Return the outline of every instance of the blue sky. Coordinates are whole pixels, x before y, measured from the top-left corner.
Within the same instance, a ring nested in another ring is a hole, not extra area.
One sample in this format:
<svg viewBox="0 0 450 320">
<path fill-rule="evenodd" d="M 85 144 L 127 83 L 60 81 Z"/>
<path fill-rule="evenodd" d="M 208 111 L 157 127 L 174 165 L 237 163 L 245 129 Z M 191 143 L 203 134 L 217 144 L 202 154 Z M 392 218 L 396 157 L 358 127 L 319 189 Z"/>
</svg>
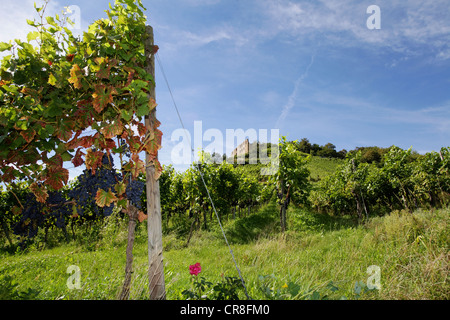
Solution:
<svg viewBox="0 0 450 320">
<path fill-rule="evenodd" d="M 423 153 L 450 145 L 450 27 L 448 0 L 331 1 L 257 0 L 143 0 L 150 25 L 154 26 L 156 43 L 160 48 L 159 55 L 186 128 L 193 134 L 194 121 L 202 121 L 203 131 L 213 128 L 225 133 L 226 129 L 280 129 L 280 134 L 291 140 L 307 137 L 311 142 L 323 145 L 330 142 L 336 145 L 337 150 L 376 145 L 382 147 L 396 145 Z M 171 149 L 180 142 L 171 140 L 172 133 L 181 127 L 158 65 L 156 74 L 158 110 L 164 136 L 160 158 L 163 164 L 171 164 Z M 0 41 L 26 36 L 26 19 L 33 16 L 33 1 L 29 0 L 2 1 Z M 49 9 L 50 14 L 60 12 L 64 6 L 75 5 L 80 6 L 82 31 L 96 19 L 104 17 L 109 0 L 52 0 Z M 370 5 L 378 5 L 381 11 L 381 29 L 369 30 L 365 22 L 372 15 L 365 12 Z M 233 146 L 229 144 L 223 151 L 231 151 Z"/>
</svg>

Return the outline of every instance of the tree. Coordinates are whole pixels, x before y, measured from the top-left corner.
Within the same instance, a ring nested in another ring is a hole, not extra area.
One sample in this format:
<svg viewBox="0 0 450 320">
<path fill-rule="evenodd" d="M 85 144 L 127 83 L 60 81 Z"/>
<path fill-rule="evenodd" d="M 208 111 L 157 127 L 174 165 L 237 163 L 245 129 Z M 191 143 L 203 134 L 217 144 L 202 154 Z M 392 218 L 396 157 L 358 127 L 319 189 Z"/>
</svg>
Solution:
<svg viewBox="0 0 450 320">
<path fill-rule="evenodd" d="M 302 138 L 300 142 L 298 144 L 298 150 L 301 152 L 308 154 L 310 154 L 311 148 L 311 144 L 307 138 Z"/>
</svg>

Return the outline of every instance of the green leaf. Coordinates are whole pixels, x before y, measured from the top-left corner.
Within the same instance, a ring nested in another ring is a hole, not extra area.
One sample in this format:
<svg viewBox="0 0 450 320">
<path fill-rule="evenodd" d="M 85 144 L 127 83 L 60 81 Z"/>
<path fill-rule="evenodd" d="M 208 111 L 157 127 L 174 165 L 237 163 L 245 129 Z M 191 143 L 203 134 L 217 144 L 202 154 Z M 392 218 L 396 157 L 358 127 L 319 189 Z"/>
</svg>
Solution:
<svg viewBox="0 0 450 320">
<path fill-rule="evenodd" d="M 127 199 L 120 199 L 122 200 L 118 200 L 117 204 L 119 207 L 126 208 L 127 206 Z"/>
<path fill-rule="evenodd" d="M 138 106 L 136 114 L 139 117 L 147 116 L 149 113 L 150 109 L 147 103 L 141 104 L 143 105 Z"/>
<path fill-rule="evenodd" d="M 28 25 L 35 27 L 37 27 L 36 23 L 34 23 L 36 22 L 28 19 L 26 20 Z"/>
<path fill-rule="evenodd" d="M 35 31 L 28 33 L 27 38 L 28 42 L 35 40 L 40 36 L 40 33 L 36 31 Z"/>
<path fill-rule="evenodd" d="M 71 161 L 73 157 L 72 156 L 69 152 L 65 151 L 67 152 L 65 152 L 61 155 L 62 159 L 64 162 Z"/>
<path fill-rule="evenodd" d="M 132 115 L 131 111 L 128 111 L 124 109 L 122 109 L 121 112 L 121 118 L 125 120 L 127 122 L 128 122 L 132 119 Z"/>
<path fill-rule="evenodd" d="M 12 47 L 12 45 L 8 43 L 2 42 L 0 42 L 0 52 L 6 51 L 11 49 Z"/>
<path fill-rule="evenodd" d="M 62 115 L 62 109 L 57 105 L 53 103 L 45 110 L 45 114 L 49 117 L 57 117 Z"/>
<path fill-rule="evenodd" d="M 50 16 L 46 17 L 46 19 L 47 23 L 53 26 L 57 26 L 57 23 L 56 23 L 54 18 Z"/>
</svg>

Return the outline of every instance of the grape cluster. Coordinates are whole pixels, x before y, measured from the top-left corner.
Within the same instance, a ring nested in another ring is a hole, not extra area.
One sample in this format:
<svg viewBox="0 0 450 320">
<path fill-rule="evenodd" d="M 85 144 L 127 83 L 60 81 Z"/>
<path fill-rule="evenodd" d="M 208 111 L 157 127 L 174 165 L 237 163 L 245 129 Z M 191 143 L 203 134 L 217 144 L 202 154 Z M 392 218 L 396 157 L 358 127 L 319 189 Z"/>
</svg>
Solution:
<svg viewBox="0 0 450 320">
<path fill-rule="evenodd" d="M 116 183 L 121 181 L 122 177 L 120 173 L 116 172 L 116 170 L 102 167 L 102 168 L 96 170 L 96 175 L 92 174 L 92 171 L 87 169 L 78 177 L 77 184 L 68 194 L 69 198 L 73 200 L 78 204 L 77 209 L 78 214 L 82 217 L 85 213 L 86 209 L 90 209 L 97 215 L 102 215 L 107 216 L 111 215 L 114 207 L 113 203 L 108 207 L 104 207 L 102 213 L 100 208 L 96 205 L 95 200 L 98 189 L 115 191 L 113 187 Z M 110 161 L 106 159 L 105 161 Z"/>
<path fill-rule="evenodd" d="M 37 201 L 36 197 L 33 193 L 29 193 L 26 198 L 26 208 L 25 206 L 22 212 L 21 219 L 15 226 L 14 229 L 14 234 L 24 237 L 32 238 L 36 236 L 38 232 L 38 228 L 42 226 L 45 221 L 45 217 L 42 213 L 43 205 Z"/>
<path fill-rule="evenodd" d="M 37 201 L 36 196 L 32 193 L 28 193 L 26 199 L 26 207 L 23 209 L 20 221 L 14 226 L 14 234 L 31 239 L 37 235 L 39 228 L 43 226 L 45 222 L 54 219 L 53 220 L 57 228 L 65 228 L 66 224 L 66 220 L 71 214 L 71 210 L 70 206 L 66 205 L 67 200 L 64 197 L 60 191 L 49 192 L 49 195 L 45 205 Z M 47 208 L 46 212 L 43 208 Z"/>
<path fill-rule="evenodd" d="M 50 192 L 47 200 L 47 204 L 49 204 L 50 210 L 49 215 L 56 219 L 55 223 L 58 228 L 65 228 L 66 224 L 66 220 L 71 214 L 71 207 L 65 203 L 68 201 L 65 199 L 60 191 L 55 192 Z"/>
<path fill-rule="evenodd" d="M 145 184 L 144 182 L 137 180 L 133 180 L 127 185 L 126 192 L 127 198 L 133 205 L 139 209 L 142 209 L 142 205 L 141 196 L 143 195 Z"/>
<path fill-rule="evenodd" d="M 65 228 L 67 220 L 72 214 L 72 203 L 75 202 L 78 215 L 82 216 L 89 212 L 93 212 L 97 216 L 110 216 L 114 208 L 114 203 L 107 207 L 101 208 L 96 204 L 96 196 L 99 189 L 115 191 L 114 186 L 119 182 L 123 181 L 123 175 L 114 169 L 114 162 L 112 156 L 105 154 L 102 159 L 102 167 L 98 168 L 94 176 L 91 169 L 84 170 L 82 174 L 78 176 L 76 184 L 68 191 L 66 196 L 60 191 L 50 191 L 47 200 L 45 204 L 39 203 L 33 193 L 28 193 L 26 201 L 26 207 L 23 209 L 21 219 L 16 225 L 14 229 L 15 234 L 23 237 L 32 238 L 36 236 L 39 228 L 43 226 L 49 219 L 54 219 L 55 225 L 59 228 Z M 126 188 L 126 195 L 133 205 L 142 210 L 142 204 L 141 199 L 145 187 L 145 183 L 141 181 L 135 180 L 129 182 Z"/>
</svg>

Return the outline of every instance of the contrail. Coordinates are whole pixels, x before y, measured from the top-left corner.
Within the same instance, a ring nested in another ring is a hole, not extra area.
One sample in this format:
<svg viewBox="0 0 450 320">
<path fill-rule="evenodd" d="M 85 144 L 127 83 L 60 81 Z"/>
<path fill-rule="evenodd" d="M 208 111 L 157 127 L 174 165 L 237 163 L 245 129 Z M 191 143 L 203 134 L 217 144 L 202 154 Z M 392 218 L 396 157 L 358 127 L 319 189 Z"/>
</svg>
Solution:
<svg viewBox="0 0 450 320">
<path fill-rule="evenodd" d="M 294 89 L 290 96 L 289 97 L 287 103 L 283 106 L 282 111 L 276 123 L 275 129 L 276 128 L 280 128 L 280 124 L 286 117 L 294 105 L 296 100 L 299 88 L 304 79 L 308 76 L 309 69 L 311 68 L 314 62 L 315 58 L 315 54 L 311 56 L 311 60 L 305 71 L 295 82 Z"/>
</svg>

